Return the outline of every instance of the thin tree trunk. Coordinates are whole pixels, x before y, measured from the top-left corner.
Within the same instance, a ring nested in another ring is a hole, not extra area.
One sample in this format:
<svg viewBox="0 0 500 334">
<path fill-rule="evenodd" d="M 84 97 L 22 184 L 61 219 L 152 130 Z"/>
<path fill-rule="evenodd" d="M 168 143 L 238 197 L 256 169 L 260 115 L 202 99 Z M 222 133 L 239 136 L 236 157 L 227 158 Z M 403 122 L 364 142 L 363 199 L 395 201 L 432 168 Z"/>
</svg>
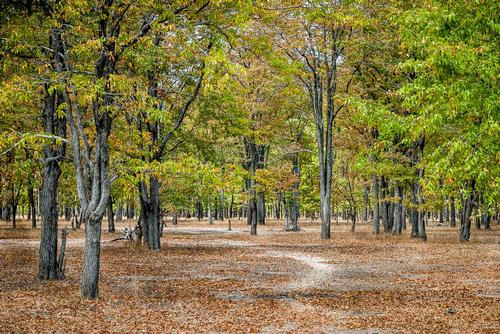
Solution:
<svg viewBox="0 0 500 334">
<path fill-rule="evenodd" d="M 395 186 L 395 197 L 397 198 L 397 202 L 395 203 L 394 212 L 394 217 L 393 234 L 398 235 L 400 235 L 402 230 L 402 206 L 403 188 L 399 186 Z"/>
<path fill-rule="evenodd" d="M 28 189 L 28 193 L 29 211 L 29 219 L 31 219 L 31 225 L 32 229 L 36 229 L 37 222 L 36 215 L 36 206 L 35 202 L 34 191 L 32 186 L 31 185 Z"/>
<path fill-rule="evenodd" d="M 470 193 L 465 202 L 463 218 L 461 224 L 460 241 L 469 241 L 470 237 L 471 215 L 473 207 L 473 204 L 475 196 L 474 191 L 475 193 L 475 181 L 472 181 L 472 184 Z"/>
<path fill-rule="evenodd" d="M 208 213 L 207 212 L 208 217 L 208 221 L 211 226 L 213 223 L 213 218 L 211 210 L 210 198 L 207 203 L 207 207 Z"/>
<path fill-rule="evenodd" d="M 456 217 L 455 200 L 453 196 L 450 199 L 450 225 L 451 227 L 455 227 L 456 225 Z"/>
<path fill-rule="evenodd" d="M 115 232 L 114 216 L 113 207 L 113 200 L 111 196 L 110 195 L 108 202 L 107 210 L 108 226 L 108 232 L 113 233 Z"/>
<path fill-rule="evenodd" d="M 219 210 L 218 219 L 222 221 L 224 220 L 224 190 L 221 189 L 219 195 Z"/>
<path fill-rule="evenodd" d="M 253 198 L 251 201 L 252 218 L 251 225 L 251 235 L 257 235 L 257 223 L 258 225 L 257 218 L 257 204 L 255 198 L 255 194 L 251 197 Z"/>
<path fill-rule="evenodd" d="M 257 205 L 257 214 L 258 224 L 263 225 L 265 224 L 266 213 L 265 202 L 265 196 L 264 192 L 260 192 L 257 196 L 258 196 Z"/>
<path fill-rule="evenodd" d="M 379 199 L 379 185 L 378 178 L 377 176 L 373 176 L 373 188 L 372 186 L 373 192 L 373 216 L 372 233 L 377 234 L 381 233 L 380 232 L 380 221 L 379 206 L 380 208 Z"/>
<path fill-rule="evenodd" d="M 300 181 L 300 173 L 298 155 L 299 154 L 295 153 L 292 158 L 292 173 L 294 177 L 294 180 L 292 194 L 292 200 L 290 212 L 290 224 L 288 229 L 292 231 L 298 231 L 299 229 L 298 221 L 299 211 L 299 206 L 298 201 Z"/>
</svg>

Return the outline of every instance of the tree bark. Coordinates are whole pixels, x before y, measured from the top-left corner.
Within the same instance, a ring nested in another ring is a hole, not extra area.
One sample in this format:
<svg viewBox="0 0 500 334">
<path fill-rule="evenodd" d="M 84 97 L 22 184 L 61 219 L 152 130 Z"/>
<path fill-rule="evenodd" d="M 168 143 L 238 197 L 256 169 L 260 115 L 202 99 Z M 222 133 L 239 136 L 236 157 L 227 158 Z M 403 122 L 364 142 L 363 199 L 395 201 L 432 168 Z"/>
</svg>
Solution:
<svg viewBox="0 0 500 334">
<path fill-rule="evenodd" d="M 86 222 L 85 227 L 85 242 L 83 268 L 82 278 L 80 290 L 83 297 L 93 299 L 98 298 L 98 283 L 99 279 L 100 257 L 101 222 L 102 217 L 95 217 L 97 218 Z"/>
<path fill-rule="evenodd" d="M 114 215 L 113 208 L 113 200 L 111 196 L 110 195 L 108 202 L 107 210 L 108 226 L 108 232 L 110 233 L 114 233 L 115 231 Z"/>
<path fill-rule="evenodd" d="M 224 220 L 224 190 L 221 189 L 219 193 L 219 210 L 218 219 L 222 221 Z"/>
<path fill-rule="evenodd" d="M 263 225 L 265 224 L 266 213 L 265 206 L 265 196 L 264 192 L 260 192 L 258 193 L 257 210 L 257 214 L 258 224 Z"/>
<path fill-rule="evenodd" d="M 380 206 L 379 199 L 379 185 L 378 178 L 375 174 L 373 177 L 373 188 L 372 186 L 373 194 L 373 216 L 372 233 L 377 234 L 381 233 L 380 232 L 380 217 L 379 210 Z"/>
<path fill-rule="evenodd" d="M 474 179 L 471 183 L 471 187 L 470 193 L 465 201 L 465 204 L 463 218 L 461 222 L 460 241 L 464 242 L 465 241 L 469 241 L 470 237 L 471 217 L 472 210 L 475 197 L 475 181 Z"/>
<path fill-rule="evenodd" d="M 38 277 L 43 280 L 52 279 L 58 279 L 57 250 L 57 237 L 58 225 L 57 202 L 57 194 L 58 182 L 61 171 L 60 167 L 57 161 L 52 161 L 45 165 L 43 173 L 41 199 L 41 216 L 42 220 L 41 231 L 41 238 L 39 252 L 39 264 Z"/>
<path fill-rule="evenodd" d="M 456 225 L 456 217 L 455 200 L 453 196 L 450 199 L 450 225 L 451 227 L 455 227 Z"/>
<path fill-rule="evenodd" d="M 213 223 L 213 218 L 211 210 L 210 199 L 209 199 L 207 203 L 207 209 L 208 213 L 207 211 L 209 225 L 212 225 Z"/>
<path fill-rule="evenodd" d="M 37 221 L 36 216 L 37 212 L 36 211 L 36 206 L 35 201 L 34 190 L 31 184 L 28 188 L 28 192 L 29 212 L 29 218 L 27 219 L 31 219 L 31 225 L 32 229 L 36 229 L 37 225 Z"/>
<path fill-rule="evenodd" d="M 158 178 L 154 176 L 150 176 L 149 181 L 149 188 L 145 181 L 141 181 L 139 187 L 140 185 L 141 208 L 143 213 L 143 222 L 145 223 L 144 234 L 144 243 L 150 250 L 158 250 L 161 248 L 160 233 L 160 219 L 159 196 L 159 186 L 160 186 Z"/>
<path fill-rule="evenodd" d="M 289 231 L 298 231 L 299 229 L 298 221 L 299 211 L 298 198 L 299 194 L 300 178 L 300 171 L 298 161 L 298 155 L 296 152 L 292 158 L 292 173 L 294 177 L 293 189 L 292 192 L 292 201 L 290 211 L 290 220 Z"/>
<path fill-rule="evenodd" d="M 44 147 L 44 166 L 42 178 L 42 184 L 40 196 L 40 207 L 42 223 L 39 253 L 39 264 L 38 277 L 43 280 L 52 279 L 58 279 L 57 246 L 58 216 L 58 211 L 57 194 L 61 170 L 59 162 L 65 156 L 66 150 L 66 144 L 64 141 L 58 145 L 54 139 L 53 142 Z M 51 134 L 62 138 L 66 138 L 66 117 L 57 114 L 58 107 L 65 101 L 61 92 L 51 91 L 49 84 L 45 84 L 44 88 L 45 92 L 44 105 L 42 116 L 44 131 Z M 65 68 L 61 54 L 65 53 L 59 29 L 53 28 L 50 31 L 49 42 L 51 46 L 52 50 L 57 50 L 53 55 L 53 69 L 57 72 L 62 72 Z M 33 205 L 33 213 L 36 212 Z M 31 215 L 36 217 L 36 213 Z"/>
<path fill-rule="evenodd" d="M 395 203 L 394 212 L 394 220 L 393 233 L 396 235 L 400 235 L 402 230 L 402 212 L 403 188 L 399 186 L 395 186 L 395 197 L 397 198 L 397 202 Z"/>
</svg>

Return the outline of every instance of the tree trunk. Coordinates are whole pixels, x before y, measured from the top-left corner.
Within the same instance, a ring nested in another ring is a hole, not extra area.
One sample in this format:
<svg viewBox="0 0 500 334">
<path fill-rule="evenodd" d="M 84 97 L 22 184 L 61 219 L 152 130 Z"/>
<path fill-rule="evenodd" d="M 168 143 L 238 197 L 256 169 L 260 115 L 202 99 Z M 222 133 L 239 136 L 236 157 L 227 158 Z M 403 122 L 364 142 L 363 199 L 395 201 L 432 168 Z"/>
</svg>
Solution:
<svg viewBox="0 0 500 334">
<path fill-rule="evenodd" d="M 117 222 L 121 222 L 123 219 L 123 205 L 121 199 L 118 203 L 118 207 L 116 213 L 116 220 Z"/>
<path fill-rule="evenodd" d="M 281 192 L 278 191 L 276 194 L 276 198 L 275 213 L 275 219 L 279 220 L 280 218 L 281 220 Z"/>
<path fill-rule="evenodd" d="M 255 195 L 252 196 L 251 205 L 252 218 L 251 225 L 251 235 L 257 235 L 257 223 L 258 225 L 257 218 L 257 204 L 255 199 Z"/>
<path fill-rule="evenodd" d="M 470 237 L 471 215 L 473 207 L 474 197 L 474 189 L 475 183 L 473 180 L 470 193 L 468 197 L 465 201 L 464 211 L 463 218 L 461 222 L 460 242 L 461 241 L 469 241 Z"/>
<path fill-rule="evenodd" d="M 388 185 L 385 177 L 381 175 L 381 190 L 382 200 L 381 207 L 382 215 L 382 219 L 384 230 L 386 233 L 390 231 L 389 214 L 390 216 L 389 207 L 389 203 L 386 199 L 388 196 Z"/>
<path fill-rule="evenodd" d="M 218 219 L 222 221 L 224 220 L 224 190 L 221 189 L 219 195 L 219 210 Z"/>
<path fill-rule="evenodd" d="M 373 218 L 372 233 L 377 234 L 381 233 L 380 232 L 380 217 L 379 210 L 380 206 L 379 199 L 379 185 L 378 178 L 377 176 L 373 176 L 373 188 L 372 186 L 373 192 Z"/>
<path fill-rule="evenodd" d="M 402 219 L 401 217 L 402 221 L 402 230 L 406 230 L 407 211 L 405 206 L 403 204 L 402 207 L 402 211 L 401 209 Z M 403 190 L 403 189 L 404 188 L 400 189 Z"/>
<path fill-rule="evenodd" d="M 108 228 L 108 232 L 110 233 L 114 233 L 115 231 L 114 217 L 113 206 L 113 200 L 111 196 L 110 195 L 108 202 L 107 208 Z"/>
<path fill-rule="evenodd" d="M 52 279 L 58 279 L 57 248 L 58 214 L 57 194 L 61 170 L 59 162 L 65 155 L 66 151 L 66 143 L 63 142 L 57 145 L 54 139 L 53 143 L 49 144 L 44 147 L 44 166 L 42 178 L 42 185 L 40 195 L 40 207 L 42 223 L 41 228 L 41 236 L 39 252 L 39 266 L 38 277 L 43 280 Z M 58 115 L 57 111 L 59 107 L 63 102 L 63 97 L 61 93 L 51 92 L 49 84 L 45 84 L 45 93 L 43 113 L 42 115 L 44 131 L 63 138 L 66 137 L 66 118 Z M 55 29 L 51 29 L 50 43 L 53 50 L 57 50 L 59 53 L 64 51 L 59 30 Z M 54 54 L 54 69 L 58 72 L 62 71 L 62 60 L 60 54 Z M 34 206 L 33 213 L 35 213 Z"/>
<path fill-rule="evenodd" d="M 265 208 L 265 196 L 264 192 L 260 192 L 259 194 L 258 192 L 257 210 L 257 214 L 258 224 L 263 225 L 265 224 L 266 211 Z"/>
<path fill-rule="evenodd" d="M 230 219 L 233 218 L 234 202 L 234 193 L 232 193 L 231 196 L 230 205 L 229 209 L 228 216 Z"/>
<path fill-rule="evenodd" d="M 290 211 L 290 222 L 288 230 L 293 231 L 298 231 L 299 229 L 298 221 L 299 211 L 299 206 L 298 201 L 300 181 L 300 173 L 298 155 L 299 154 L 295 153 L 292 158 L 292 173 L 294 177 L 294 180 L 292 194 L 292 201 Z"/>
<path fill-rule="evenodd" d="M 351 204 L 350 203 L 349 214 L 351 222 L 351 232 L 353 233 L 355 232 L 357 216 L 357 207 Z"/>
<path fill-rule="evenodd" d="M 42 221 L 41 228 L 41 238 L 39 252 L 39 266 L 38 277 L 43 280 L 52 279 L 58 279 L 57 248 L 58 217 L 57 210 L 57 194 L 58 182 L 61 172 L 58 161 L 52 161 L 44 165 L 42 184 L 41 199 L 41 217 Z"/>
<path fill-rule="evenodd" d="M 455 200 L 453 196 L 450 199 L 450 225 L 451 227 L 455 227 L 456 225 L 456 217 Z"/>
<path fill-rule="evenodd" d="M 80 289 L 82 296 L 86 298 L 94 299 L 98 297 L 98 287 L 100 263 L 100 251 L 101 229 L 102 217 L 99 217 L 94 220 L 87 220 L 85 223 L 85 242 L 83 266 L 82 279 Z"/>
<path fill-rule="evenodd" d="M 161 248 L 160 233 L 160 223 L 159 182 L 158 178 L 154 176 L 150 176 L 149 181 L 149 188 L 145 181 L 140 181 L 141 207 L 143 214 L 144 229 L 143 232 L 144 243 L 150 250 L 158 250 Z"/>
<path fill-rule="evenodd" d="M 365 209 L 364 207 L 363 217 L 363 221 L 365 224 L 368 220 L 370 204 L 369 199 L 369 193 L 370 191 L 368 186 L 366 186 L 364 190 L 363 197 L 364 203 Z"/>
<path fill-rule="evenodd" d="M 28 193 L 29 211 L 29 218 L 27 219 L 31 219 L 31 225 L 32 229 L 36 229 L 36 206 L 35 202 L 34 191 L 32 186 L 31 185 L 28 189 Z"/>
<path fill-rule="evenodd" d="M 403 188 L 399 186 L 395 186 L 395 197 L 397 198 L 397 202 L 394 205 L 394 218 L 393 233 L 396 235 L 400 235 L 402 230 L 402 212 Z"/>
<path fill-rule="evenodd" d="M 211 226 L 213 223 L 213 218 L 211 210 L 210 199 L 209 199 L 207 203 L 207 208 L 208 212 L 207 213 L 208 217 L 208 221 Z"/>
</svg>

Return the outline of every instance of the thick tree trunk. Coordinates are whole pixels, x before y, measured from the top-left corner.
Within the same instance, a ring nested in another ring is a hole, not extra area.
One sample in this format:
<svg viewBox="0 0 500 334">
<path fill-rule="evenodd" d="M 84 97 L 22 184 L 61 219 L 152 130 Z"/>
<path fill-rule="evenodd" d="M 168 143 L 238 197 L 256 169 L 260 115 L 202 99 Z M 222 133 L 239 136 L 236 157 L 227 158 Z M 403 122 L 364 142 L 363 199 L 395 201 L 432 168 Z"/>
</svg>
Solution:
<svg viewBox="0 0 500 334">
<path fill-rule="evenodd" d="M 98 219 L 87 221 L 85 223 L 85 241 L 84 256 L 82 278 L 80 289 L 82 296 L 86 298 L 94 299 L 98 297 L 98 287 L 100 263 L 100 252 L 101 230 L 102 218 L 96 218 Z"/>
<path fill-rule="evenodd" d="M 58 182 L 61 172 L 60 166 L 57 161 L 51 161 L 45 165 L 43 173 L 41 197 L 41 216 L 42 220 L 41 231 L 41 239 L 39 253 L 39 266 L 38 277 L 45 280 L 50 279 L 58 279 L 57 248 L 58 215 L 57 212 L 57 194 Z"/>
<path fill-rule="evenodd" d="M 469 241 L 470 237 L 471 217 L 473 206 L 475 196 L 474 191 L 475 182 L 472 182 L 471 192 L 470 193 L 468 197 L 465 201 L 464 212 L 463 217 L 461 222 L 460 241 Z"/>
<path fill-rule="evenodd" d="M 160 235 L 160 219 L 159 186 L 159 179 L 152 175 L 149 179 L 149 186 L 143 181 L 140 182 L 141 209 L 143 215 L 144 229 L 143 231 L 144 243 L 150 250 L 158 250 L 161 248 Z"/>
<path fill-rule="evenodd" d="M 44 149 L 44 166 L 42 178 L 42 185 L 40 195 L 40 207 L 42 223 L 41 230 L 41 236 L 39 252 L 39 266 L 38 277 L 45 280 L 50 279 L 58 279 L 57 246 L 58 214 L 57 194 L 61 170 L 59 162 L 65 155 L 66 151 L 66 143 L 56 144 L 54 139 L 53 145 L 46 145 Z M 45 92 L 44 107 L 42 117 L 43 121 L 44 131 L 63 138 L 66 136 L 66 118 L 58 116 L 57 111 L 59 107 L 63 102 L 63 98 L 62 94 L 54 92 L 50 93 L 50 87 L 46 83 Z M 51 35 L 50 40 L 52 48 L 61 52 L 62 50 L 61 40 L 59 31 L 55 29 L 51 29 Z M 55 69 L 58 72 L 62 70 L 62 61 L 59 55 L 54 55 L 55 59 L 54 63 Z M 33 204 L 33 213 L 35 213 L 34 206 Z"/>
</svg>

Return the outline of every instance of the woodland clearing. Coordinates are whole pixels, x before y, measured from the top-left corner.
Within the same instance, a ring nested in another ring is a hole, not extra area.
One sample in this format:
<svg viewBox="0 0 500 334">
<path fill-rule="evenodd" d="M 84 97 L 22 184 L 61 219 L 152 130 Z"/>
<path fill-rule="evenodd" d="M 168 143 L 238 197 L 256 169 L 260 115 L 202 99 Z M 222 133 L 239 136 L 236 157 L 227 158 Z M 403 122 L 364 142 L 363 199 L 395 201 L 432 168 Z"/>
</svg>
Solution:
<svg viewBox="0 0 500 334">
<path fill-rule="evenodd" d="M 39 231 L 29 229 L 29 222 L 23 221 L 16 230 L 2 226 L 0 233 L 0 333 L 11 333 L 238 333 L 498 333 L 500 317 L 500 274 L 498 270 L 500 251 L 500 227 L 494 223 L 490 232 L 476 231 L 469 244 L 458 243 L 456 230 L 446 226 L 428 225 L 428 242 L 410 239 L 407 230 L 403 238 L 383 234 L 375 236 L 370 233 L 370 225 L 360 224 L 354 235 L 345 222 L 333 226 L 332 240 L 321 240 L 317 234 L 319 223 L 301 222 L 301 232 L 285 232 L 281 221 L 271 220 L 261 227 L 258 237 L 248 235 L 249 226 L 242 221 L 232 221 L 232 231 L 227 231 L 227 221 L 208 225 L 208 221 L 180 220 L 177 226 L 167 225 L 162 238 L 162 248 L 151 256 L 150 251 L 129 241 L 107 242 L 119 235 L 104 232 L 101 252 L 100 299 L 90 301 L 80 298 L 78 287 L 82 266 L 84 230 L 71 231 L 68 237 L 66 279 L 62 281 L 41 281 L 36 277 Z M 125 221 L 117 224 L 118 230 L 135 222 Z"/>
</svg>

